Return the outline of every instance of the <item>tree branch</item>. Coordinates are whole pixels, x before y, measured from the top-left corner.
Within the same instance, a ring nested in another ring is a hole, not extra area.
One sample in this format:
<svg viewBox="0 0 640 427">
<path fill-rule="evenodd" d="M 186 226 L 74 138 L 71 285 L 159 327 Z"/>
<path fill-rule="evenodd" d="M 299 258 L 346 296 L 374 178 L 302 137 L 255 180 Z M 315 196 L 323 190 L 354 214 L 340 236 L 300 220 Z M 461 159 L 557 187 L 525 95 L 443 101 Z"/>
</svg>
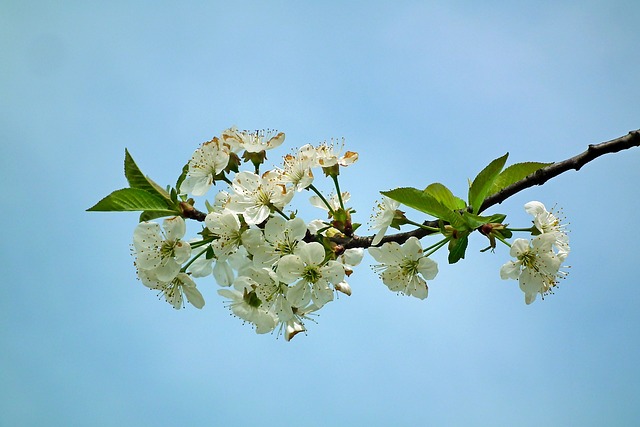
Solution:
<svg viewBox="0 0 640 427">
<path fill-rule="evenodd" d="M 479 210 L 481 212 L 492 206 L 499 204 L 521 191 L 535 185 L 542 185 L 550 179 L 572 169 L 578 170 L 591 161 L 605 154 L 617 152 L 634 147 L 640 146 L 640 129 L 618 138 L 598 144 L 590 144 L 586 151 L 563 161 L 552 164 L 539 170 L 517 182 L 486 198 Z M 374 236 L 355 236 L 349 237 L 334 236 L 330 240 L 345 249 L 354 248 L 369 248 Z M 396 242 L 401 244 L 413 236 L 419 239 L 435 232 L 421 228 L 410 231 L 384 236 L 380 244 L 388 242 Z M 192 207 L 183 210 L 185 217 L 203 221 L 206 215 Z M 424 225 L 435 228 L 439 227 L 438 220 L 424 221 Z M 308 232 L 305 240 L 311 241 L 316 239 Z"/>
<path fill-rule="evenodd" d="M 640 146 L 640 130 L 630 131 L 627 135 L 609 141 L 594 145 L 589 145 L 587 150 L 580 154 L 563 161 L 552 164 L 539 170 L 517 182 L 486 198 L 480 208 L 480 212 L 492 206 L 500 203 L 519 192 L 535 185 L 541 185 L 550 179 L 572 169 L 578 170 L 587 163 L 605 154 L 612 153 L 638 146 Z"/>
</svg>

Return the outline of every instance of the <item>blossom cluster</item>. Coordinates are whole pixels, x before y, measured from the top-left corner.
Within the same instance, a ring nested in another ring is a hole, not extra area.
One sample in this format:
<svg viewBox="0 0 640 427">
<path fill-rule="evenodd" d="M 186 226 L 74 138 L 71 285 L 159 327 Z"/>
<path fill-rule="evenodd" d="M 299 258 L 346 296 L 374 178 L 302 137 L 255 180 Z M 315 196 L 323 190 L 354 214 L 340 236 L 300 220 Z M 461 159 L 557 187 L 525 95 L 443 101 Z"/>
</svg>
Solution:
<svg viewBox="0 0 640 427">
<path fill-rule="evenodd" d="M 553 292 L 553 288 L 568 274 L 560 268 L 570 252 L 569 241 L 565 226 L 556 215 L 548 211 L 544 205 L 536 200 L 525 204 L 525 211 L 534 217 L 534 226 L 538 233 L 532 240 L 517 238 L 511 245 L 510 254 L 516 260 L 509 261 L 502 266 L 500 273 L 502 279 L 515 279 L 519 281 L 520 289 L 524 292 L 526 305 L 534 302 L 538 294 L 544 296 Z"/>
<path fill-rule="evenodd" d="M 515 239 L 511 245 L 504 240 L 512 235 L 501 215 L 483 218 L 452 211 L 450 218 L 467 218 L 458 230 L 440 220 L 437 228 L 407 220 L 398 201 L 384 196 L 375 208 L 369 228 L 376 234 L 367 238 L 358 238 L 353 234 L 359 225 L 351 220 L 354 210 L 345 205 L 350 199 L 349 192 L 341 191 L 338 181 L 341 169 L 356 162 L 359 154 L 344 150 L 344 143 L 333 140 L 315 146 L 308 144 L 285 156 L 279 166 L 260 172 L 269 151 L 283 145 L 285 133 L 273 131 L 241 131 L 232 127 L 198 147 L 183 170 L 174 195 L 183 201 L 179 203 L 193 209 L 194 197 L 206 196 L 213 186 L 221 182 L 224 188 L 218 191 L 210 202 L 206 201 L 207 213 L 197 217 L 204 223 L 197 239 L 185 240 L 186 224 L 182 216 L 167 217 L 161 224 L 143 220 L 133 232 L 136 274 L 144 285 L 154 290 L 176 309 L 183 308 L 186 301 L 198 309 L 206 304 L 194 280 L 212 275 L 220 288 L 218 292 L 234 315 L 253 326 L 259 334 L 276 331 L 288 340 L 306 329 L 305 322 L 340 293 L 351 296 L 351 287 L 347 280 L 364 256 L 364 247 L 376 262 L 373 269 L 391 292 L 426 299 L 429 292 L 427 281 L 434 279 L 438 273 L 438 264 L 429 256 L 442 247 L 456 248 L 460 241 L 476 229 L 489 238 L 493 250 L 496 239 L 508 245 L 515 260 L 507 262 L 500 270 L 501 278 L 518 280 L 527 304 L 532 303 L 538 294 L 547 295 L 567 273 L 560 270 L 569 252 L 569 241 L 562 222 L 540 202 L 526 203 L 525 210 L 534 217 L 532 228 L 518 231 L 529 231 L 536 236 L 531 239 Z M 326 218 L 306 222 L 291 208 L 292 200 L 304 190 L 314 193 L 309 199 L 311 205 L 326 210 Z M 424 249 L 416 235 L 409 234 L 402 238 L 384 237 L 389 227 L 397 228 L 406 224 L 429 230 L 427 234 L 440 235 L 440 241 Z M 334 182 L 335 194 L 326 198 L 313 184 L 319 170 Z M 351 239 L 360 241 L 358 245 L 342 245 Z M 249 170 L 240 170 L 244 164 L 250 165 Z"/>
<path fill-rule="evenodd" d="M 154 222 L 141 222 L 134 232 L 137 274 L 144 285 L 157 290 L 176 308 L 181 308 L 184 299 L 199 309 L 205 303 L 192 278 L 212 275 L 221 287 L 218 293 L 228 300 L 228 305 L 234 315 L 253 325 L 259 334 L 277 330 L 288 340 L 296 334 L 306 330 L 304 322 L 313 313 L 335 298 L 336 291 L 351 295 L 351 289 L 346 279 L 363 258 L 363 248 L 344 249 L 332 244 L 325 236 L 345 230 L 350 211 L 343 206 L 350 198 L 346 192 L 327 200 L 313 185 L 315 170 L 322 169 L 327 176 L 337 178 L 340 169 L 357 161 L 358 153 L 342 150 L 343 146 L 332 142 L 313 146 L 309 144 L 284 157 L 282 165 L 260 174 L 259 169 L 266 159 L 266 152 L 281 145 L 285 137 L 284 133 L 239 131 L 234 127 L 200 146 L 189 160 L 187 172 L 179 188 L 181 195 L 204 196 L 217 181 L 227 182 L 228 188 L 217 193 L 205 219 L 201 240 L 184 241 L 185 223 L 180 216 L 164 220 L 162 229 Z M 335 219 L 339 210 L 345 220 L 340 223 L 315 220 L 307 224 L 300 218 L 284 212 L 295 195 L 305 189 L 312 189 L 318 194 L 311 199 L 312 204 L 327 209 Z M 238 171 L 243 160 L 254 165 L 254 171 Z"/>
</svg>

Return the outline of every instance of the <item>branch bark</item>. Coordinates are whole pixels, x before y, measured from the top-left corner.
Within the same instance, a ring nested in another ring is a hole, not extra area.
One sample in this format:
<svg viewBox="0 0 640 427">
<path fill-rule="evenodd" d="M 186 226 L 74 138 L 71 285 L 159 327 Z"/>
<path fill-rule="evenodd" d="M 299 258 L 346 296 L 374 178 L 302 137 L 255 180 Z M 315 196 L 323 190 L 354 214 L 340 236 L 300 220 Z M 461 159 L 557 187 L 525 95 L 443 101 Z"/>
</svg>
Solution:
<svg viewBox="0 0 640 427">
<path fill-rule="evenodd" d="M 640 146 L 640 129 L 630 132 L 624 136 L 609 141 L 594 145 L 590 144 L 587 150 L 580 154 L 563 161 L 553 164 L 541 169 L 517 182 L 490 196 L 484 201 L 480 209 L 481 212 L 492 206 L 500 203 L 519 192 L 535 185 L 542 185 L 550 179 L 572 169 L 578 170 L 587 163 L 605 154 L 617 152 L 634 147 Z"/>
<path fill-rule="evenodd" d="M 586 151 L 563 161 L 552 164 L 539 170 L 517 182 L 486 198 L 480 208 L 480 213 L 493 205 L 500 204 L 507 199 L 523 190 L 536 185 L 540 185 L 557 176 L 572 169 L 579 170 L 586 164 L 605 154 L 617 152 L 634 147 L 640 146 L 640 129 L 615 139 L 597 144 L 590 144 Z M 354 248 L 369 248 L 374 236 L 355 236 L 345 237 L 333 236 L 331 240 L 345 249 Z M 388 235 L 383 238 L 380 244 L 388 242 L 396 242 L 401 244 L 414 235 L 419 239 L 435 232 L 420 228 L 414 230 Z M 184 217 L 203 221 L 206 215 L 192 207 L 186 211 Z M 423 224 L 430 227 L 438 227 L 438 220 L 424 222 Z M 315 239 L 309 232 L 304 240 L 311 241 Z"/>
</svg>

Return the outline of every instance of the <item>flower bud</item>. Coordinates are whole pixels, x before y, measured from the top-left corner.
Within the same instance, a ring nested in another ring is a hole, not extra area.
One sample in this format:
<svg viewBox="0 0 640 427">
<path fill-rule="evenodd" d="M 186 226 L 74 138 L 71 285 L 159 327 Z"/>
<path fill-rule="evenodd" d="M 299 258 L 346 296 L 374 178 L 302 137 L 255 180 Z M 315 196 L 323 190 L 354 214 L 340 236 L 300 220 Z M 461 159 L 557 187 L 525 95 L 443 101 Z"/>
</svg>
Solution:
<svg viewBox="0 0 640 427">
<path fill-rule="evenodd" d="M 344 281 L 334 285 L 335 289 L 347 295 L 347 296 L 351 296 L 352 293 L 350 285 L 346 282 L 345 283 Z"/>
</svg>

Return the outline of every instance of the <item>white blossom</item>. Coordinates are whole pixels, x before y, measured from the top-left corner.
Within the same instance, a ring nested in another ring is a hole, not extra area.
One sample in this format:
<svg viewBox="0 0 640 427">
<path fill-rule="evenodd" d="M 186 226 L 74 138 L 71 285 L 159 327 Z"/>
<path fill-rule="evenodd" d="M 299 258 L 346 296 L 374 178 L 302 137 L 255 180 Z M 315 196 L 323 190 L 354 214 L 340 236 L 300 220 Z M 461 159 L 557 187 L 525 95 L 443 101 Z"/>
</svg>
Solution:
<svg viewBox="0 0 640 427">
<path fill-rule="evenodd" d="M 152 271 L 157 278 L 162 281 L 169 281 L 177 275 L 183 263 L 189 258 L 191 251 L 189 243 L 182 240 L 186 230 L 186 226 L 183 217 L 173 217 L 163 220 L 163 229 L 161 230 L 160 225 L 154 222 L 141 222 L 134 231 L 133 243 L 136 254 L 136 265 L 138 269 Z"/>
<path fill-rule="evenodd" d="M 243 290 L 242 292 L 236 289 L 226 289 L 219 289 L 218 293 L 229 300 L 228 306 L 236 316 L 254 325 L 256 329 L 256 333 L 262 334 L 270 332 L 275 328 L 277 320 L 274 315 L 260 307 L 261 302 L 254 291 Z"/>
<path fill-rule="evenodd" d="M 428 297 L 428 289 L 426 280 L 431 280 L 438 274 L 438 268 L 436 262 L 425 256 L 419 240 L 415 237 L 410 237 L 403 245 L 393 242 L 388 242 L 379 247 L 370 247 L 368 251 L 379 264 L 374 266 L 374 270 L 380 272 L 380 276 L 383 282 L 390 290 L 422 299 Z"/>
<path fill-rule="evenodd" d="M 383 195 L 381 203 L 378 203 L 376 211 L 372 217 L 372 223 L 369 230 L 378 230 L 372 241 L 372 246 L 378 245 L 384 236 L 388 228 L 391 224 L 394 218 L 400 203 Z"/>
<path fill-rule="evenodd" d="M 291 184 L 296 191 L 300 191 L 310 186 L 314 179 L 312 169 L 317 163 L 316 159 L 317 155 L 316 151 L 311 145 L 307 144 L 299 149 L 297 155 L 286 155 L 284 158 L 284 164 L 282 170 L 282 179 L 285 184 Z"/>
<path fill-rule="evenodd" d="M 245 221 L 249 224 L 259 224 L 268 218 L 272 208 L 282 210 L 286 204 L 288 204 L 293 196 L 293 192 L 286 189 L 284 185 L 280 183 L 279 174 L 274 171 L 269 171 L 262 176 L 246 171 L 236 174 L 232 184 L 232 188 L 234 192 L 231 196 L 226 208 L 238 214 L 242 214 Z"/>
<path fill-rule="evenodd" d="M 324 143 L 316 148 L 317 154 L 317 161 L 320 167 L 326 168 L 338 165 L 346 167 L 354 163 L 358 160 L 358 153 L 350 151 L 347 151 L 343 154 L 342 152 L 344 148 L 344 138 L 339 146 L 333 139 L 330 143 Z"/>
<path fill-rule="evenodd" d="M 557 284 L 559 279 L 563 278 L 567 273 L 560 271 L 562 261 L 566 255 L 555 253 L 552 249 L 555 239 L 555 235 L 551 233 L 537 235 L 530 241 L 526 239 L 515 239 L 511 246 L 510 255 L 517 259 L 505 263 L 500 270 L 501 279 L 517 279 L 521 290 L 525 293 L 525 301 L 527 305 L 534 302 L 538 294 L 544 295 L 550 292 Z"/>
<path fill-rule="evenodd" d="M 566 257 L 570 251 L 568 235 L 566 231 L 566 225 L 561 223 L 560 219 L 551 212 L 547 211 L 545 205 L 537 201 L 531 201 L 524 205 L 525 211 L 534 217 L 534 225 L 542 234 L 552 234 L 556 237 L 553 245 L 557 248 L 559 253 Z"/>
<path fill-rule="evenodd" d="M 201 294 L 198 290 L 194 281 L 185 273 L 179 273 L 173 278 L 167 281 L 159 279 L 154 271 L 138 269 L 137 272 L 138 276 L 144 285 L 152 289 L 160 290 L 166 301 L 176 309 L 182 308 L 185 295 L 187 299 L 195 308 L 201 309 L 205 303 Z"/>
<path fill-rule="evenodd" d="M 320 308 L 333 299 L 333 290 L 330 286 L 330 283 L 334 284 L 342 282 L 345 275 L 344 268 L 339 262 L 333 261 L 324 262 L 325 258 L 325 251 L 323 245 L 317 242 L 299 242 L 294 254 L 284 256 L 280 259 L 276 270 L 279 280 L 288 284 L 293 284 L 289 287 L 287 298 L 292 305 L 297 307 L 306 306 L 311 300 Z"/>
<path fill-rule="evenodd" d="M 260 243 L 252 248 L 253 260 L 256 266 L 272 268 L 280 258 L 286 255 L 293 254 L 298 244 L 305 236 L 307 231 L 307 227 L 303 219 L 297 218 L 286 220 L 280 216 L 276 216 L 269 219 L 264 227 L 264 231 L 253 229 L 249 237 L 256 233 L 263 234 L 263 239 L 260 239 Z"/>
<path fill-rule="evenodd" d="M 234 127 L 233 127 L 223 132 L 222 137 L 223 141 L 229 145 L 234 152 L 239 149 L 243 149 L 250 153 L 257 153 L 275 148 L 281 145 L 285 139 L 285 133 L 271 130 L 243 131 L 239 131 Z"/>
<path fill-rule="evenodd" d="M 201 196 L 205 194 L 214 182 L 214 177 L 223 171 L 228 164 L 230 155 L 229 151 L 219 141 L 215 136 L 213 139 L 202 144 L 194 153 L 188 164 L 188 170 L 187 175 L 180 187 L 180 192 Z"/>
<path fill-rule="evenodd" d="M 235 213 L 227 211 L 221 212 L 211 212 L 205 216 L 205 224 L 213 236 L 218 238 L 213 241 L 211 245 L 217 258 L 224 259 L 236 251 L 241 244 L 242 230 L 240 221 Z"/>
</svg>

